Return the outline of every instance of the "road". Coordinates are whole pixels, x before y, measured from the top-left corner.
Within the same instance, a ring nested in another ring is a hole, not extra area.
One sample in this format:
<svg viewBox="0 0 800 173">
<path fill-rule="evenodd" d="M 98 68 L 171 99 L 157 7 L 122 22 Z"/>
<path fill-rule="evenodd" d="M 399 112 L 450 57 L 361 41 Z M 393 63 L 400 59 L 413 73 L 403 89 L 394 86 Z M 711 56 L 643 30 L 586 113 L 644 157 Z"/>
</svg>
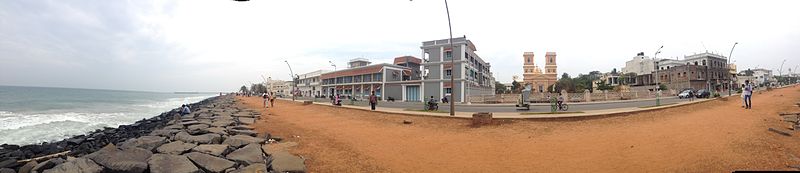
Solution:
<svg viewBox="0 0 800 173">
<path fill-rule="evenodd" d="M 517 110 L 517 108 L 512 105 L 502 105 L 500 104 L 496 105 L 476 104 L 472 105 L 462 104 L 456 104 L 456 112 L 550 112 L 550 106 L 540 104 L 532 105 L 530 110 Z M 569 104 L 569 111 L 583 111 L 598 110 L 637 107 L 642 107 L 655 105 L 655 100 L 628 100 L 630 101 L 616 102 L 601 102 L 591 103 Z M 397 108 L 417 110 L 420 110 L 424 109 L 424 104 L 420 102 L 379 102 L 378 107 Z M 661 104 L 668 104 L 677 103 L 683 101 L 688 101 L 688 99 L 679 99 L 676 97 L 666 97 L 661 99 Z M 439 104 L 439 110 L 445 111 L 449 111 L 449 104 Z M 368 106 L 367 102 L 363 101 L 357 101 L 352 103 L 357 106 Z M 342 101 L 343 104 L 349 105 L 351 101 Z M 327 101 L 329 100 L 317 99 L 317 101 Z"/>
</svg>

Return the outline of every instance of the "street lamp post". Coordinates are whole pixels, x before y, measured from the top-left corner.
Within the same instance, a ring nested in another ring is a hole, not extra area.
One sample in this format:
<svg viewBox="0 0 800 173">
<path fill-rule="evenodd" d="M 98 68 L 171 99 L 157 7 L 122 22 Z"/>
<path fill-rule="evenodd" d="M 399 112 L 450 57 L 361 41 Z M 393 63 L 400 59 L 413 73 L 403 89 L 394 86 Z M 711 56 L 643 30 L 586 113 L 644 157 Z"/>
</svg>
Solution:
<svg viewBox="0 0 800 173">
<path fill-rule="evenodd" d="M 331 62 L 333 61 L 329 61 L 329 62 L 331 65 L 332 66 L 334 67 L 334 71 L 336 71 L 336 65 L 333 63 Z"/>
<path fill-rule="evenodd" d="M 452 35 L 452 28 L 449 11 L 449 7 L 447 2 L 448 1 L 444 0 L 447 15 L 449 31 L 449 35 L 450 35 L 449 39 L 451 54 L 451 69 L 453 72 L 450 76 L 451 89 L 450 110 L 450 116 L 454 116 L 455 114 L 454 96 L 455 92 L 454 87 L 455 87 L 454 80 L 454 75 L 453 73 L 455 72 L 454 61 L 455 53 Z M 464 98 L 462 98 L 463 102 Z M 414 0 L 409 0 L 412 1 Z M 464 89 L 463 87 L 462 90 Z"/>
<path fill-rule="evenodd" d="M 655 53 L 653 58 L 654 64 L 656 81 L 655 84 L 655 91 L 654 89 L 656 96 L 656 106 L 660 106 L 660 93 L 659 88 L 660 90 L 658 71 L 659 69 L 658 64 L 657 55 L 662 52 L 660 51 L 663 47 L 663 44 Z"/>
<path fill-rule="evenodd" d="M 783 78 L 782 73 L 782 68 L 786 61 L 786 60 L 785 58 L 782 62 L 782 63 L 779 69 L 779 75 L 782 79 Z M 778 85 L 780 86 L 781 85 L 781 81 L 778 81 Z"/>
<path fill-rule="evenodd" d="M 454 81 L 454 76 L 455 68 L 454 64 L 455 52 L 453 42 L 452 31 L 451 18 L 450 20 L 449 8 L 448 4 L 446 0 L 444 0 L 445 4 L 448 21 L 449 33 L 450 37 L 449 40 L 451 52 L 451 69 L 453 73 L 452 72 L 450 76 L 451 90 L 451 99 L 452 97 L 453 99 L 455 90 L 454 91 L 455 86 Z M 450 100 L 450 116 L 454 116 L 455 114 L 454 100 Z M 462 98 L 462 102 L 463 100 L 465 98 Z M 462 90 L 464 89 L 466 88 L 462 88 Z"/>
<path fill-rule="evenodd" d="M 295 101 L 296 97 L 296 95 L 294 93 L 297 87 L 297 84 L 295 76 L 293 72 L 289 63 L 288 64 L 288 60 L 285 60 L 286 63 L 290 70 L 290 76 L 292 77 L 292 81 L 293 87 L 291 91 L 292 96 L 292 100 Z"/>
<path fill-rule="evenodd" d="M 739 42 L 735 42 L 729 54 L 728 60 L 727 65 L 728 63 L 728 69 L 730 72 L 732 53 L 735 47 L 738 43 Z M 732 94 L 733 78 L 730 78 L 729 81 L 729 88 L 728 86 L 729 96 L 733 95 Z M 733 75 L 737 74 L 736 73 L 735 70 Z M 733 77 L 732 75 L 731 77 Z"/>
</svg>

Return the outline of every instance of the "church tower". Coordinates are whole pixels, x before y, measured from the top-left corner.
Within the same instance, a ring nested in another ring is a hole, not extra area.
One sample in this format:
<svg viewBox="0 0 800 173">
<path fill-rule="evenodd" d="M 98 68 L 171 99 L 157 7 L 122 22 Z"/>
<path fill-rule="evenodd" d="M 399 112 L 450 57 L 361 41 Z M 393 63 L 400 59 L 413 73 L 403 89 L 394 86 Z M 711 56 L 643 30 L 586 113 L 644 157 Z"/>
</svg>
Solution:
<svg viewBox="0 0 800 173">
<path fill-rule="evenodd" d="M 545 74 L 558 74 L 557 71 L 556 56 L 556 52 L 546 52 L 545 58 L 546 60 L 545 70 Z"/>
<path fill-rule="evenodd" d="M 534 53 L 532 52 L 525 52 L 523 53 L 524 63 L 523 67 L 524 73 L 524 74 L 528 74 L 535 73 L 539 71 L 538 67 L 535 65 L 534 58 Z"/>
</svg>

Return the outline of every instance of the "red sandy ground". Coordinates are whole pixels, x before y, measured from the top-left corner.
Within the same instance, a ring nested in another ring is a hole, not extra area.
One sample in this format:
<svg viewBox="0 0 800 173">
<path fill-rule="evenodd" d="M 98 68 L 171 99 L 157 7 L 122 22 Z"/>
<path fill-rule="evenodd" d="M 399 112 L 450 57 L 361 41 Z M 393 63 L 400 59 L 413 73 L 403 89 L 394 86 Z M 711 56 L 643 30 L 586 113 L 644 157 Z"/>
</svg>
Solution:
<svg viewBox="0 0 800 173">
<path fill-rule="evenodd" d="M 290 151 L 307 158 L 306 164 L 311 172 L 554 172 L 725 172 L 736 170 L 792 170 L 787 165 L 800 165 L 800 138 L 782 136 L 766 130 L 771 127 L 788 131 L 789 124 L 781 121 L 778 112 L 800 112 L 793 104 L 800 101 L 800 86 L 756 94 L 753 99 L 753 110 L 743 110 L 738 96 L 726 101 L 719 100 L 675 108 L 590 120 L 539 121 L 531 120 L 504 120 L 494 125 L 475 128 L 469 126 L 471 120 L 388 114 L 316 105 L 302 105 L 294 102 L 280 101 L 264 112 L 264 118 L 257 123 L 257 131 L 270 133 L 300 144 Z M 242 98 L 247 106 L 253 108 L 261 108 L 261 98 Z M 402 124 L 403 119 L 414 121 L 411 125 Z"/>
</svg>

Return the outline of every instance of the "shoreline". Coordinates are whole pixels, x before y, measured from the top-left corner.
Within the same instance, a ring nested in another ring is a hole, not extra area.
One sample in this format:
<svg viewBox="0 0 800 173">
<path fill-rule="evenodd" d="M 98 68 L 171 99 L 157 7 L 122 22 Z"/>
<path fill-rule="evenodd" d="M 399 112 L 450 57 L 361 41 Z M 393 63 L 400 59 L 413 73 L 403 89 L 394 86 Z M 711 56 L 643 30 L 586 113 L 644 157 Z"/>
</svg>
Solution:
<svg viewBox="0 0 800 173">
<path fill-rule="evenodd" d="M 108 144 L 118 144 L 130 139 L 148 135 L 154 130 L 164 127 L 167 123 L 173 119 L 172 115 L 178 113 L 178 108 L 174 108 L 150 118 L 139 120 L 131 124 L 121 125 L 117 127 L 105 127 L 102 129 L 97 129 L 86 134 L 74 136 L 51 142 L 45 142 L 37 144 L 22 145 L 4 144 L 0 144 L 0 168 L 9 166 L 3 164 L 10 160 L 22 160 L 35 158 L 69 151 L 63 155 L 79 157 L 99 150 Z M 220 96 L 214 96 L 197 102 L 189 104 L 193 112 L 199 110 L 201 106 L 211 103 L 216 100 L 220 99 Z"/>
</svg>

